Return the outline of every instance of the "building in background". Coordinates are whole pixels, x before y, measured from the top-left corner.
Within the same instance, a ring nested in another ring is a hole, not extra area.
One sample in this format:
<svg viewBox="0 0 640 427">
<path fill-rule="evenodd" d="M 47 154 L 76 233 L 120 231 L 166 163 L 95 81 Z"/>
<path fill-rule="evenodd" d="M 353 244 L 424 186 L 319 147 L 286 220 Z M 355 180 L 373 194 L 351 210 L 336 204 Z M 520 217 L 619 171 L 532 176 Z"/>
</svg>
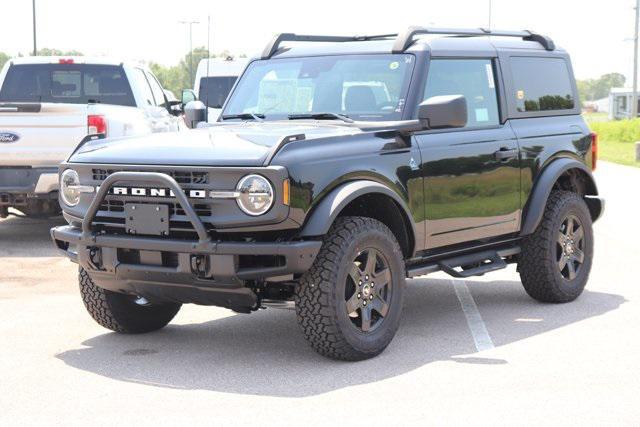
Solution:
<svg viewBox="0 0 640 427">
<path fill-rule="evenodd" d="M 633 90 L 630 88 L 612 88 L 609 95 L 609 118 L 613 120 L 627 119 L 631 117 Z"/>
</svg>

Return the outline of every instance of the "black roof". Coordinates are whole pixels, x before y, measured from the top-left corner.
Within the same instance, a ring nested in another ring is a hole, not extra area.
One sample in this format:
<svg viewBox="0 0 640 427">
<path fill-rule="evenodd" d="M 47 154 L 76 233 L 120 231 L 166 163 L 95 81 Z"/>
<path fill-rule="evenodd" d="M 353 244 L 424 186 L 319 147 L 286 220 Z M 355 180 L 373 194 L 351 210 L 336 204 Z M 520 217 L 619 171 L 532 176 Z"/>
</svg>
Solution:
<svg viewBox="0 0 640 427">
<path fill-rule="evenodd" d="M 556 47 L 553 41 L 548 37 L 528 31 L 490 31 L 482 29 L 456 29 L 412 27 L 400 34 L 389 34 L 362 36 L 328 36 L 300 35 L 285 33 L 276 35 L 263 51 L 261 58 L 311 56 L 333 54 L 366 54 L 411 52 L 429 50 L 433 55 L 446 54 L 495 54 L 496 50 L 525 49 L 552 52 L 565 52 Z M 422 38 L 426 35 L 441 35 L 436 38 Z"/>
</svg>

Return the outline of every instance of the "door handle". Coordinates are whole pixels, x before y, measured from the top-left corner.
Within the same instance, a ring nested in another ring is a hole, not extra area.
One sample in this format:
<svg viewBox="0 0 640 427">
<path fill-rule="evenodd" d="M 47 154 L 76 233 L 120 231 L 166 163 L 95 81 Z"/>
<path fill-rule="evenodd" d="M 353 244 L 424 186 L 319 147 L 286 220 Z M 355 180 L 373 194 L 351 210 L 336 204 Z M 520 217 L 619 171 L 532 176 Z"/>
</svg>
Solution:
<svg viewBox="0 0 640 427">
<path fill-rule="evenodd" d="M 520 150 L 516 149 L 510 149 L 506 147 L 501 147 L 498 151 L 494 152 L 494 158 L 499 161 L 509 160 L 517 157 Z"/>
</svg>

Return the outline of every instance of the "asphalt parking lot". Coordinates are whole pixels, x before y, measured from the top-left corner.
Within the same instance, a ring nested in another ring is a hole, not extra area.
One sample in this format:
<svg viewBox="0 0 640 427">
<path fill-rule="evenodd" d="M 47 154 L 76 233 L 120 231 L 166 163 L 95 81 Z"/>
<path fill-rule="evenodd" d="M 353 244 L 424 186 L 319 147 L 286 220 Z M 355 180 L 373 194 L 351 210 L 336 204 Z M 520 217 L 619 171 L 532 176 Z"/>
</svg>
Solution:
<svg viewBox="0 0 640 427">
<path fill-rule="evenodd" d="M 379 358 L 359 363 L 336 362 L 322 358 L 307 346 L 299 332 L 293 312 L 271 309 L 245 316 L 218 308 L 186 306 L 165 330 L 141 336 L 121 336 L 101 328 L 88 317 L 78 294 L 75 266 L 57 255 L 49 241 L 48 228 L 62 222 L 8 218 L 0 223 L 0 424 L 93 424 L 254 423 L 305 424 L 503 424 L 640 424 L 640 355 L 640 290 L 638 280 L 640 228 L 636 218 L 640 211 L 640 170 L 602 163 L 595 175 L 608 205 L 603 219 L 596 224 L 596 259 L 587 291 L 576 302 L 564 305 L 539 304 L 524 293 L 514 267 L 485 277 L 459 282 L 439 274 L 409 281 L 403 324 L 390 347 Z"/>
</svg>

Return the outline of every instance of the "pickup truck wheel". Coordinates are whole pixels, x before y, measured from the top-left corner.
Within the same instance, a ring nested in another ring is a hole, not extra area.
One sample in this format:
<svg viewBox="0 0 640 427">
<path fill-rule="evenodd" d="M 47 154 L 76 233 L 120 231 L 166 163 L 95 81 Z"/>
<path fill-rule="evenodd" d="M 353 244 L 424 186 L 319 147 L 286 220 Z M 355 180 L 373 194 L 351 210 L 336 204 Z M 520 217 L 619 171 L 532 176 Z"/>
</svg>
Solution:
<svg viewBox="0 0 640 427">
<path fill-rule="evenodd" d="M 402 252 L 392 232 L 379 221 L 364 217 L 342 217 L 337 219 L 324 240 L 323 245 L 312 267 L 301 279 L 295 294 L 297 318 L 307 340 L 316 351 L 325 356 L 336 359 L 352 361 L 368 359 L 381 353 L 390 343 L 398 328 L 402 311 L 405 274 Z"/>
<path fill-rule="evenodd" d="M 521 254 L 519 256 L 518 266 L 524 289 L 532 298 L 544 302 L 562 303 L 573 301 L 583 292 L 591 269 L 593 252 L 593 235 L 591 218 L 587 205 L 578 194 L 567 191 L 553 191 L 549 197 L 543 218 L 535 232 L 524 240 Z"/>
<path fill-rule="evenodd" d="M 79 276 L 80 291 L 85 307 L 93 319 L 102 326 L 115 332 L 133 334 L 150 332 L 163 328 L 173 319 L 180 309 L 181 304 L 175 303 L 151 304 L 143 298 L 117 293 L 101 288 L 94 283 L 85 270 L 81 268 Z"/>
</svg>

